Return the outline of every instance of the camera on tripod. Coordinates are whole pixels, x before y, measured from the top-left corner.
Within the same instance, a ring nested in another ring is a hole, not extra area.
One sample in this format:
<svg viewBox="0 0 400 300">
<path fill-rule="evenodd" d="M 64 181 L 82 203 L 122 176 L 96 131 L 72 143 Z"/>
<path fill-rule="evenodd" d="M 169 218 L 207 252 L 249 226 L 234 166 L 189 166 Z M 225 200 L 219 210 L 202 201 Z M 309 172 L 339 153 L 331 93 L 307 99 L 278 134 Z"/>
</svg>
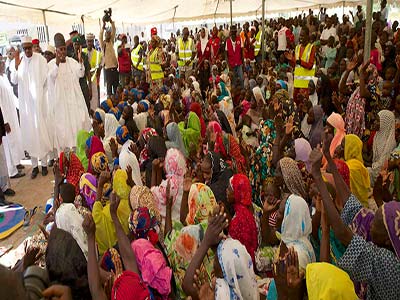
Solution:
<svg viewBox="0 0 400 300">
<path fill-rule="evenodd" d="M 103 19 L 102 17 L 103 22 L 109 22 L 111 21 L 112 9 L 110 8 L 107 9 L 109 10 L 104 10 L 104 14 Z"/>
</svg>

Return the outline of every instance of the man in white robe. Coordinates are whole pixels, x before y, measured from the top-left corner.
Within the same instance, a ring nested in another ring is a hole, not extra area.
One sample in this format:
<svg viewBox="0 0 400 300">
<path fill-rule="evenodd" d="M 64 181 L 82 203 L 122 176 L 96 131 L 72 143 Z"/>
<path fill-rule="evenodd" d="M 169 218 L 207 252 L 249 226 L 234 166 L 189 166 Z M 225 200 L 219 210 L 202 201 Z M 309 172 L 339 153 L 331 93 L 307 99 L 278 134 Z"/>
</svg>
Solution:
<svg viewBox="0 0 400 300">
<path fill-rule="evenodd" d="M 46 119 L 48 116 L 47 87 L 47 77 L 48 71 L 46 59 L 39 54 L 33 53 L 32 46 L 32 38 L 25 35 L 22 39 L 22 46 L 24 53 L 21 58 L 18 49 L 14 57 L 15 65 L 15 72 L 11 72 L 11 80 L 13 84 L 18 84 L 19 107 L 21 128 L 23 145 L 23 149 L 29 152 L 33 166 L 31 177 L 32 179 L 36 178 L 39 172 L 38 165 L 38 160 L 41 159 L 42 171 L 43 176 L 48 175 L 47 164 L 47 156 L 53 149 L 49 134 L 50 127 L 47 126 Z"/>
<path fill-rule="evenodd" d="M 25 176 L 25 174 L 19 172 L 17 166 L 20 166 L 20 160 L 25 156 L 22 147 L 22 138 L 16 107 L 17 100 L 14 94 L 11 86 L 4 72 L 5 70 L 5 62 L 0 60 L 0 105 L 2 108 L 4 121 L 9 131 L 3 139 L 3 142 L 5 153 L 8 171 L 10 178 L 19 178 Z"/>
<path fill-rule="evenodd" d="M 10 203 L 5 199 L 6 194 L 8 196 L 13 196 L 15 195 L 15 191 L 13 191 L 10 187 L 10 182 L 9 177 L 7 172 L 6 161 L 3 144 L 2 142 L 4 138 L 6 135 L 7 130 L 3 117 L 1 106 L 0 107 L 0 206 L 6 205 Z"/>
<path fill-rule="evenodd" d="M 56 50 L 56 59 L 51 60 L 48 65 L 49 69 L 48 79 L 49 89 L 49 97 L 52 101 L 52 106 L 54 122 L 54 141 L 56 149 L 61 152 L 68 148 L 74 150 L 76 147 L 77 132 L 83 129 L 88 131 L 92 128 L 85 100 L 78 80 L 85 75 L 85 68 L 82 61 L 81 48 L 78 55 L 78 61 L 66 56 L 67 52 L 64 38 L 61 33 L 57 33 L 54 38 Z"/>
</svg>

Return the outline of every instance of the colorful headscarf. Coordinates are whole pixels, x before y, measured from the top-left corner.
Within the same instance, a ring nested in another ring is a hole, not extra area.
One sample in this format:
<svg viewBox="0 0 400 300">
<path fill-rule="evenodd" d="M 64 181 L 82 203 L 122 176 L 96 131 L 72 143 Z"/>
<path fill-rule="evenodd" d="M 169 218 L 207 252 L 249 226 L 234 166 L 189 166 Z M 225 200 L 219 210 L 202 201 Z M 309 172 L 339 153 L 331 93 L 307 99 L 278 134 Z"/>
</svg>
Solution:
<svg viewBox="0 0 400 300">
<path fill-rule="evenodd" d="M 89 150 L 89 154 L 88 161 L 89 162 L 88 167 L 88 172 L 91 173 L 92 173 L 92 163 L 91 161 L 94 154 L 100 152 L 105 153 L 104 149 L 103 144 L 100 139 L 96 136 L 90 136 L 86 141 L 86 146 L 87 146 Z"/>
<path fill-rule="evenodd" d="M 112 108 L 107 112 L 114 115 L 117 120 L 121 120 L 120 119 L 122 115 L 121 111 L 117 108 L 119 107 L 114 107 Z"/>
<path fill-rule="evenodd" d="M 239 204 L 244 206 L 247 207 L 251 205 L 251 189 L 250 182 L 247 176 L 246 176 L 242 174 L 236 174 L 230 179 L 230 183 L 234 193 L 234 202 L 235 204 Z"/>
<path fill-rule="evenodd" d="M 333 158 L 336 149 L 341 143 L 346 134 L 345 127 L 345 123 L 341 115 L 337 113 L 333 112 L 327 119 L 327 121 L 331 126 L 335 128 L 336 131 L 331 143 L 330 149 L 330 153 Z"/>
<path fill-rule="evenodd" d="M 359 299 L 354 290 L 354 284 L 347 273 L 339 268 L 331 264 L 322 262 L 320 263 L 312 263 L 307 265 L 306 272 L 306 281 L 309 300 L 318 300 L 322 299 L 327 300 L 334 300 L 338 299 L 355 300 Z"/>
<path fill-rule="evenodd" d="M 113 177 L 113 189 L 118 196 L 123 200 L 125 199 L 128 200 L 129 198 L 131 188 L 127 183 L 128 176 L 127 175 L 126 171 L 121 169 L 117 169 L 114 174 Z"/>
<path fill-rule="evenodd" d="M 167 149 L 172 148 L 176 148 L 181 151 L 182 154 L 186 157 L 187 157 L 187 152 L 185 147 L 183 141 L 181 134 L 179 130 L 178 124 L 174 122 L 170 122 L 166 127 L 166 131 L 168 139 L 166 142 Z"/>
<path fill-rule="evenodd" d="M 188 201 L 188 206 L 189 210 L 186 219 L 186 223 L 189 225 L 193 225 L 201 223 L 203 221 L 208 219 L 210 213 L 217 207 L 217 203 L 214 195 L 211 189 L 206 185 L 202 183 L 194 183 L 191 187 L 189 192 Z"/>
<path fill-rule="evenodd" d="M 94 113 L 94 117 L 98 122 L 103 123 L 105 122 L 105 117 L 106 113 L 103 109 L 97 108 Z"/>
<path fill-rule="evenodd" d="M 89 207 L 91 211 L 96 200 L 97 194 L 97 180 L 95 176 L 89 173 L 86 173 L 81 176 L 79 183 L 79 187 L 80 193 L 84 198 L 88 207 Z"/>
<path fill-rule="evenodd" d="M 111 295 L 111 300 L 122 300 L 129 299 L 146 300 L 150 299 L 150 293 L 148 289 L 146 284 L 142 281 L 138 274 L 134 272 L 126 270 L 117 278 L 113 285 Z"/>
<path fill-rule="evenodd" d="M 77 136 L 77 145 L 76 154 L 79 159 L 80 160 L 85 171 L 88 169 L 88 162 L 89 164 L 88 158 L 87 158 L 85 149 L 86 147 L 86 142 L 89 137 L 94 134 L 92 132 L 90 133 L 85 130 L 79 130 Z"/>
<path fill-rule="evenodd" d="M 283 89 L 287 91 L 288 91 L 288 86 L 286 82 L 282 80 L 277 80 L 276 83 L 280 85 L 281 89 Z"/>
<path fill-rule="evenodd" d="M 185 127 L 185 122 L 181 122 L 178 124 L 186 150 L 188 154 L 197 153 L 198 148 L 199 150 L 200 145 L 199 141 L 201 136 L 201 125 L 200 121 L 198 117 L 195 112 L 190 112 L 188 116 L 188 118 L 186 126 Z"/>
<path fill-rule="evenodd" d="M 302 197 L 303 199 L 307 199 L 307 195 L 304 182 L 300 171 L 296 162 L 292 159 L 288 157 L 283 157 L 279 162 L 281 170 L 285 184 L 291 193 L 298 196 Z"/>
<path fill-rule="evenodd" d="M 339 173 L 347 185 L 349 188 L 350 186 L 350 171 L 348 166 L 345 161 L 338 159 L 334 159 L 334 162 L 337 168 Z"/>
<path fill-rule="evenodd" d="M 207 129 L 211 132 L 215 133 L 216 137 L 215 143 L 214 146 L 214 152 L 219 153 L 224 157 L 228 156 L 227 155 L 225 147 L 223 141 L 223 132 L 221 126 L 218 122 L 214 121 L 210 121 L 212 122 L 209 122 Z"/>
<path fill-rule="evenodd" d="M 66 178 L 67 182 L 72 184 L 75 188 L 75 195 L 79 194 L 79 181 L 81 176 L 84 172 L 84 169 L 79 159 L 75 154 L 71 152 L 67 155 L 63 152 L 60 153 L 59 164 L 59 169 L 62 175 L 63 174 Z M 66 164 L 64 166 L 64 160 Z M 66 169 L 66 174 L 65 172 Z"/>
<path fill-rule="evenodd" d="M 114 273 L 116 278 L 118 278 L 123 272 L 123 266 L 121 258 L 118 252 L 115 248 L 111 248 L 104 252 L 104 253 L 101 260 L 100 265 L 105 271 Z"/>
<path fill-rule="evenodd" d="M 246 250 L 246 248 L 238 241 L 229 237 L 228 239 L 221 241 L 218 246 L 217 251 L 218 260 L 221 267 L 224 279 L 218 278 L 216 282 L 215 295 L 215 300 L 232 299 L 254 300 L 259 299 L 256 278 L 254 271 L 252 259 Z"/>
<path fill-rule="evenodd" d="M 117 130 L 116 131 L 116 136 L 118 143 L 122 145 L 127 141 L 131 139 L 133 139 L 132 138 L 127 127 L 125 126 L 119 126 Z"/>
<path fill-rule="evenodd" d="M 220 81 L 218 85 L 219 89 L 220 89 L 221 93 L 218 97 L 218 101 L 222 101 L 225 97 L 229 97 L 230 96 L 229 92 L 226 87 L 226 84 L 222 81 Z M 222 75 L 221 78 L 222 80 Z"/>
<path fill-rule="evenodd" d="M 190 107 L 190 111 L 196 113 L 196 114 L 199 118 L 201 126 L 201 135 L 204 139 L 206 132 L 206 126 L 205 122 L 203 118 L 201 105 L 199 103 L 195 102 L 193 102 Z"/>
<path fill-rule="evenodd" d="M 94 172 L 98 174 L 108 169 L 108 160 L 106 156 L 103 152 L 98 152 L 94 154 L 91 159 L 91 164 L 93 171 Z"/>
<path fill-rule="evenodd" d="M 132 211 L 135 211 L 137 208 L 142 207 L 147 207 L 151 212 L 151 214 L 154 214 L 159 222 L 161 222 L 161 217 L 157 207 L 156 207 L 153 194 L 147 186 L 133 186 L 130 192 L 129 199 L 129 200 Z"/>
<path fill-rule="evenodd" d="M 244 99 L 241 103 L 242 107 L 242 111 L 240 115 L 242 117 L 247 114 L 247 113 L 251 107 L 251 103 L 249 101 L 245 100 Z"/>
<path fill-rule="evenodd" d="M 307 264 L 316 261 L 314 250 L 309 240 L 309 236 L 312 231 L 312 222 L 308 205 L 307 204 L 304 199 L 297 195 L 292 194 L 286 201 L 283 220 L 281 227 L 281 238 L 287 247 L 294 247 L 298 255 L 300 268 L 304 270 L 306 269 Z"/>
<path fill-rule="evenodd" d="M 100 105 L 103 110 L 107 113 L 109 112 L 112 107 L 113 109 L 113 104 L 111 99 L 106 99 L 108 100 L 103 101 Z"/>
<path fill-rule="evenodd" d="M 400 224 L 400 202 L 394 201 L 390 201 L 382 205 L 382 212 L 385 226 L 387 231 L 393 247 L 398 258 L 400 259 L 400 236 L 399 232 Z"/>
<path fill-rule="evenodd" d="M 162 299 L 167 299 L 171 291 L 171 283 L 172 271 L 170 267 L 168 267 L 167 263 L 161 251 L 153 246 L 149 240 L 143 239 L 139 239 L 132 242 L 131 246 L 136 258 L 138 268 L 141 274 L 142 280 L 161 295 Z"/>
<path fill-rule="evenodd" d="M 136 239 L 141 239 L 139 238 L 148 239 L 154 246 L 158 241 L 158 234 L 156 229 L 160 224 L 154 212 L 146 207 L 139 207 L 131 212 L 128 223 L 130 231 L 132 232 Z"/>
</svg>

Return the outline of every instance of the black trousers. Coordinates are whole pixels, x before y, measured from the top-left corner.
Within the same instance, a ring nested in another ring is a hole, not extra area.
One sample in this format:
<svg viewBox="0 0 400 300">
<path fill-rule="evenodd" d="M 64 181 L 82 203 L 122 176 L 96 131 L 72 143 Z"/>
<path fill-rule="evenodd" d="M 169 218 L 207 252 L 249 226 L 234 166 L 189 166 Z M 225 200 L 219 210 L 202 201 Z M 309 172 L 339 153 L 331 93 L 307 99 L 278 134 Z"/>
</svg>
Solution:
<svg viewBox="0 0 400 300">
<path fill-rule="evenodd" d="M 116 91 L 119 84 L 119 74 L 117 68 L 108 68 L 110 69 L 105 69 L 105 77 L 107 89 L 107 95 L 111 95 L 116 94 Z"/>
</svg>

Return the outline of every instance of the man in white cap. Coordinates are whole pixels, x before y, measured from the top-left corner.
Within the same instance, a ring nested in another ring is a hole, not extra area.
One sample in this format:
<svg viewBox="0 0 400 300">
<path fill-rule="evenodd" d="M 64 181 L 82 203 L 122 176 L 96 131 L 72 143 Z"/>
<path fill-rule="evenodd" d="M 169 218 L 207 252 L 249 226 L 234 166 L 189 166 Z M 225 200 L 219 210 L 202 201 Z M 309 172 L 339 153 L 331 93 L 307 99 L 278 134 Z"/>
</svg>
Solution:
<svg viewBox="0 0 400 300">
<path fill-rule="evenodd" d="M 9 178 L 20 178 L 26 174 L 19 172 L 18 168 L 20 165 L 21 158 L 24 157 L 24 152 L 22 148 L 22 137 L 16 108 L 18 100 L 13 93 L 13 91 L 8 79 L 5 74 L 5 61 L 0 60 L 0 105 L 2 108 L 4 120 L 6 127 L 6 135 L 3 139 L 3 143 L 5 154 Z"/>
<path fill-rule="evenodd" d="M 99 107 L 99 84 L 101 69 L 102 57 L 102 53 L 94 48 L 94 44 L 95 36 L 91 33 L 86 34 L 86 40 L 87 48 L 83 49 L 83 52 L 87 54 L 90 65 L 90 70 L 91 86 L 89 87 L 92 91 L 92 97 L 90 101 L 90 109 L 94 111 Z"/>
<path fill-rule="evenodd" d="M 53 122 L 54 128 L 53 133 L 54 143 L 56 148 L 59 152 L 68 150 L 69 149 L 74 150 L 76 147 L 76 140 L 78 131 L 83 129 L 89 131 L 91 127 L 90 119 L 86 105 L 85 99 L 79 81 L 79 79 L 85 76 L 85 69 L 82 58 L 81 47 L 77 50 L 77 60 L 67 56 L 67 49 L 64 37 L 61 33 L 57 33 L 54 37 L 54 42 L 56 49 L 56 58 L 50 61 L 48 65 L 49 69 L 48 83 L 49 93 L 49 97 L 52 101 Z"/>
<path fill-rule="evenodd" d="M 52 59 L 56 58 L 55 57 L 55 47 L 51 45 L 47 45 L 47 47 L 44 52 L 44 56 L 46 59 L 48 64 Z"/>
<path fill-rule="evenodd" d="M 32 37 L 26 36 L 21 38 L 22 46 L 24 53 L 21 57 L 18 49 L 15 54 L 15 71 L 11 75 L 11 80 L 14 84 L 18 84 L 19 106 L 23 148 L 30 153 L 33 168 L 31 178 L 36 178 L 39 172 L 38 165 L 38 159 L 41 159 L 42 169 L 42 176 L 48 175 L 47 164 L 47 157 L 49 153 L 53 148 L 50 138 L 46 120 L 49 114 L 48 108 L 46 83 L 47 79 L 48 69 L 46 59 L 41 55 L 37 53 L 33 53 L 32 44 Z"/>
</svg>

